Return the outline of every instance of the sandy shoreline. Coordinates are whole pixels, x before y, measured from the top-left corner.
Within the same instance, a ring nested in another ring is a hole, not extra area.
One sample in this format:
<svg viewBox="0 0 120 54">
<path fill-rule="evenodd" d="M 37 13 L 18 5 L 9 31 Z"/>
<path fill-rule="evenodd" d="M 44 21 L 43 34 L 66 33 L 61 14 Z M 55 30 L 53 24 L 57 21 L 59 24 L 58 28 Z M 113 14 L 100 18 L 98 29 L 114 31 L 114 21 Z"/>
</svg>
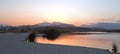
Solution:
<svg viewBox="0 0 120 54">
<path fill-rule="evenodd" d="M 58 45 L 48 44 L 44 44 L 32 43 L 21 41 L 26 37 L 27 33 L 23 34 L 15 34 L 13 37 L 11 33 L 7 33 L 9 34 L 0 34 L 0 54 L 112 54 L 112 53 L 106 50 L 102 49 L 92 48 L 84 47 L 72 46 Z"/>
</svg>

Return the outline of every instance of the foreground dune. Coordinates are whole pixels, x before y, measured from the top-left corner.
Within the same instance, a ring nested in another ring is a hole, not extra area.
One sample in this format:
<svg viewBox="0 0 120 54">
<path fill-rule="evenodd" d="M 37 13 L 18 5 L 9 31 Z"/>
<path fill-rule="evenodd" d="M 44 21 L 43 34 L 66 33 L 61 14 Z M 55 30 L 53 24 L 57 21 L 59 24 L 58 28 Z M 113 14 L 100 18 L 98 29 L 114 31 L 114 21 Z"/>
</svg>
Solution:
<svg viewBox="0 0 120 54">
<path fill-rule="evenodd" d="M 11 33 L 7 33 L 9 34 L 0 34 L 0 54 L 114 54 L 109 51 L 103 49 L 91 48 L 84 47 L 72 46 L 59 45 L 47 44 L 43 44 L 31 43 L 22 41 L 23 39 L 24 41 L 24 39 L 27 35 L 27 33 L 15 34 L 14 35 Z"/>
</svg>

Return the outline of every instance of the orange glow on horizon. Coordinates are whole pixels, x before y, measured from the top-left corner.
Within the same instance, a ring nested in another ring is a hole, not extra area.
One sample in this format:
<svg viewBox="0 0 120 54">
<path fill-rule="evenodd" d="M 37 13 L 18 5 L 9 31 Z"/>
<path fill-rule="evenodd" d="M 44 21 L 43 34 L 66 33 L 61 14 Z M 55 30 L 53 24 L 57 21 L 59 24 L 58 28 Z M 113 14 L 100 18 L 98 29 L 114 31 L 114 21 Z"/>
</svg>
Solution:
<svg viewBox="0 0 120 54">
<path fill-rule="evenodd" d="M 24 15 L 25 14 L 18 15 L 19 14 L 7 16 L 3 16 L 1 20 L 0 19 L 1 24 L 6 24 L 15 26 L 20 25 L 31 25 L 45 22 L 51 22 L 49 23 L 54 22 L 60 22 L 70 24 L 72 24 L 76 26 L 79 26 L 83 24 L 88 24 L 92 22 L 94 22 L 94 20 L 87 19 L 81 18 L 78 19 L 73 17 L 74 18 L 70 18 L 66 16 L 64 16 L 66 15 L 61 13 L 61 15 L 57 15 L 52 17 L 53 16 L 48 15 L 50 16 L 47 16 L 52 18 L 47 18 L 43 16 L 44 17 L 39 17 L 35 16 L 37 17 L 30 15 L 26 15 L 28 14 Z M 54 12 L 54 14 L 55 14 L 55 13 Z M 60 17 L 60 18 L 59 19 L 59 17 Z"/>
<path fill-rule="evenodd" d="M 59 22 L 68 24 L 72 24 L 76 26 L 79 26 L 83 24 L 88 24 L 94 21 L 90 20 L 85 20 L 77 19 L 79 20 L 74 19 L 62 18 L 42 18 L 44 19 L 35 17 L 29 17 L 25 16 L 23 17 L 10 17 L 13 19 L 8 18 L 6 21 L 6 19 L 0 20 L 1 23 L 0 24 L 6 24 L 15 26 L 20 25 L 31 25 L 45 22 L 51 22 L 49 23 L 55 22 Z M 16 18 L 18 19 L 15 19 Z"/>
<path fill-rule="evenodd" d="M 13 26 L 18 26 L 18 25 L 34 25 L 34 24 L 38 24 L 39 23 L 49 22 L 49 23 L 52 23 L 52 22 L 58 22 L 58 21 L 39 21 L 39 20 L 27 20 L 27 19 L 26 20 L 23 20 L 22 19 L 21 20 L 20 19 L 16 21 L 17 20 L 7 21 L 7 22 L 3 22 L 4 24 L 13 25 Z M 75 22 L 75 21 L 69 21 L 68 23 L 67 21 L 61 22 L 61 23 L 72 24 L 76 26 L 79 26 L 83 24 L 89 24 L 89 22 L 82 22 L 81 20 L 80 22 L 77 21 Z M 59 21 L 60 22 L 60 21 Z"/>
<path fill-rule="evenodd" d="M 46 6 L 42 8 L 40 9 L 42 10 L 38 10 L 41 8 L 37 7 L 36 6 L 36 10 L 34 10 L 35 6 L 34 8 L 29 10 L 31 12 L 26 12 L 20 13 L 22 12 L 15 13 L 17 12 L 13 13 L 15 14 L 11 13 L 8 15 L 6 15 L 0 16 L 0 18 L 3 18 L 0 20 L 0 24 L 6 24 L 15 26 L 20 25 L 30 25 L 46 22 L 51 22 L 49 23 L 54 22 L 60 22 L 70 24 L 72 24 L 76 26 L 80 26 L 82 24 L 87 24 L 92 22 L 93 21 L 89 19 L 84 17 L 85 18 L 83 18 L 79 16 L 81 14 L 77 13 L 76 9 L 73 8 L 73 7 L 65 5 L 51 5 L 53 4 Z"/>
</svg>

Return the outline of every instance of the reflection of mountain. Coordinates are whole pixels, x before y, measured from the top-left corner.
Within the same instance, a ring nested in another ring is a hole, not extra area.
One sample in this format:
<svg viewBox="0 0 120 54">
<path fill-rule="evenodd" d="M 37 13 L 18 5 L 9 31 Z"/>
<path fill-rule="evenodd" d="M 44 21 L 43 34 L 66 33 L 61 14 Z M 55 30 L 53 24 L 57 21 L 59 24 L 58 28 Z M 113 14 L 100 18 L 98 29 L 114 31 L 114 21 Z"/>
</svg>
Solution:
<svg viewBox="0 0 120 54">
<path fill-rule="evenodd" d="M 111 23 L 99 22 L 101 23 L 97 23 L 88 25 L 81 25 L 81 27 L 95 27 L 108 29 L 120 29 L 120 23 Z"/>
<path fill-rule="evenodd" d="M 39 27 L 49 26 L 52 27 L 73 27 L 75 26 L 71 24 L 67 24 L 59 22 L 47 23 L 49 22 L 46 22 L 42 23 L 34 25 L 34 26 Z"/>
</svg>

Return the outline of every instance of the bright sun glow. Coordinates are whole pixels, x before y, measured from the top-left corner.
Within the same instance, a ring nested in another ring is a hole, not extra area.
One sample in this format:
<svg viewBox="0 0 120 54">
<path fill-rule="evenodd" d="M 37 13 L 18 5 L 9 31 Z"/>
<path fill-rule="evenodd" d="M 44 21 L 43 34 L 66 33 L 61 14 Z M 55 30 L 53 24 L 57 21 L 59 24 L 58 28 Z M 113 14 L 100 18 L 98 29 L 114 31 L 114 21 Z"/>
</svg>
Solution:
<svg viewBox="0 0 120 54">
<path fill-rule="evenodd" d="M 67 19 L 70 14 L 70 9 L 72 9 L 65 6 L 60 5 L 62 6 L 57 6 L 53 5 L 55 6 L 49 6 L 45 7 L 43 13 L 45 14 L 43 14 L 46 19 L 50 21 L 64 22 L 68 21 L 68 19 Z"/>
</svg>

